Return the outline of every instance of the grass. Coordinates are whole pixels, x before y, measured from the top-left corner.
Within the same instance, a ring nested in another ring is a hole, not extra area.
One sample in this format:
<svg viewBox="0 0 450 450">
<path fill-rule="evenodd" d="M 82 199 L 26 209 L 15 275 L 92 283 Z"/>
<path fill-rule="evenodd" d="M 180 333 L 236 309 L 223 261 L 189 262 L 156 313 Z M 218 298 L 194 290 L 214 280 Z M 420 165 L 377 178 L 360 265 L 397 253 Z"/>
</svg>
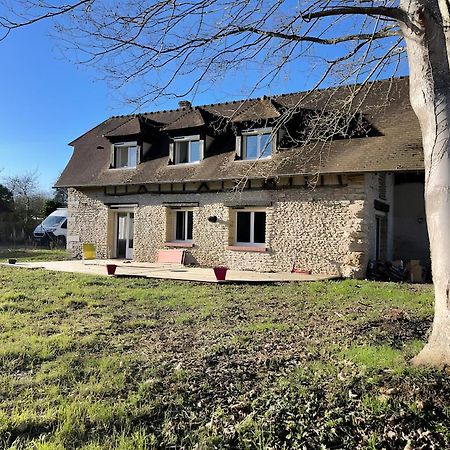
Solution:
<svg viewBox="0 0 450 450">
<path fill-rule="evenodd" d="M 19 247 L 15 248 L 7 247 L 0 247 L 0 262 L 6 262 L 6 260 L 10 258 L 17 259 L 18 262 L 33 261 L 46 261 L 65 260 L 70 259 L 69 254 L 65 250 L 59 249 L 53 249 L 49 250 L 48 248 L 42 247 L 37 246 L 32 248 L 26 247 Z"/>
<path fill-rule="evenodd" d="M 448 448 L 450 444 L 450 388 L 447 374 L 438 371 L 413 369 L 408 361 L 423 345 L 432 317 L 432 287 L 356 281 L 322 282 L 265 286 L 221 286 L 140 279 L 119 279 L 0 267 L 0 449 L 92 449 L 256 449 L 337 448 L 354 449 L 403 448 L 408 444 L 413 448 Z"/>
</svg>

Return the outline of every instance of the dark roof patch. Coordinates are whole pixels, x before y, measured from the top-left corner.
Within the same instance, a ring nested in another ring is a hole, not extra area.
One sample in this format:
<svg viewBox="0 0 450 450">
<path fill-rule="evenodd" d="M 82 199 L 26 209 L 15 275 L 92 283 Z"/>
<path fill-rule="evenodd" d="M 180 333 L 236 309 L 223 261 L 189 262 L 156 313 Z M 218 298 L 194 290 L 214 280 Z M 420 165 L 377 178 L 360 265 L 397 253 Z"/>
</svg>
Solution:
<svg viewBox="0 0 450 450">
<path fill-rule="evenodd" d="M 166 131 L 178 130 L 186 128 L 193 128 L 205 126 L 207 125 L 207 121 L 202 112 L 201 108 L 187 109 L 183 109 L 185 113 L 181 115 L 172 122 L 171 122 L 163 128 Z"/>
<path fill-rule="evenodd" d="M 279 106 L 277 107 L 272 99 L 265 98 L 250 103 L 237 112 L 237 114 L 230 120 L 233 122 L 246 122 L 262 120 L 274 119 L 280 117 L 281 114 L 279 110 Z"/>
</svg>

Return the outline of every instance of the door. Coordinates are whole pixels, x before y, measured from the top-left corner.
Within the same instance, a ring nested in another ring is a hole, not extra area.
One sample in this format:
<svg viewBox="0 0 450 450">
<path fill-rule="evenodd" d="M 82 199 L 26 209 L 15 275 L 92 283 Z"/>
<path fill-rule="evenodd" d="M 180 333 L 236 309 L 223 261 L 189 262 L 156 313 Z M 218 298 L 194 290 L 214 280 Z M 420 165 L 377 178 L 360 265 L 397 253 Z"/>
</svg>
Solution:
<svg viewBox="0 0 450 450">
<path fill-rule="evenodd" d="M 134 231 L 134 213 L 128 212 L 118 212 L 117 215 L 117 232 L 116 255 L 117 258 L 133 259 Z"/>
</svg>

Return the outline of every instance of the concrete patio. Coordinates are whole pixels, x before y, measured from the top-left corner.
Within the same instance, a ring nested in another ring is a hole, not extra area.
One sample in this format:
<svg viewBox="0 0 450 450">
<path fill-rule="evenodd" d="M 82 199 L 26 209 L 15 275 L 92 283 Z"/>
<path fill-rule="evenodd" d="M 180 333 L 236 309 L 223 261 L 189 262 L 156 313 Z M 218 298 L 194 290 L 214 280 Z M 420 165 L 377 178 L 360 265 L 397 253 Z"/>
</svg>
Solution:
<svg viewBox="0 0 450 450">
<path fill-rule="evenodd" d="M 2 266 L 33 269 L 41 268 L 46 270 L 107 276 L 106 264 L 113 264 L 117 266 L 115 277 L 139 277 L 213 283 L 225 283 L 217 281 L 212 268 L 189 267 L 176 264 L 133 262 L 114 259 L 116 260 L 92 260 L 83 262 L 79 260 L 36 262 L 19 262 L 15 264 L 1 263 Z M 338 278 L 334 276 L 320 274 L 305 274 L 285 272 L 271 273 L 266 273 L 250 271 L 242 271 L 228 270 L 225 282 L 238 283 L 256 283 L 294 282 L 317 281 Z"/>
</svg>

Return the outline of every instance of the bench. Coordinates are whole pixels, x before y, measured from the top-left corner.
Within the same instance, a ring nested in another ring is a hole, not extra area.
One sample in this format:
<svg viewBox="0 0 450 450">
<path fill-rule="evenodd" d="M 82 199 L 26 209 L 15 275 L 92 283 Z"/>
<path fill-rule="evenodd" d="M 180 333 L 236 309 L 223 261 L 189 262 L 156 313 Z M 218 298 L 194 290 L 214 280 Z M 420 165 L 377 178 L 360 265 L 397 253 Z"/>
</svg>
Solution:
<svg viewBox="0 0 450 450">
<path fill-rule="evenodd" d="M 185 250 L 175 250 L 169 249 L 171 250 L 159 250 L 158 252 L 157 259 L 157 263 L 167 263 L 180 264 L 184 264 L 185 256 Z"/>
</svg>

